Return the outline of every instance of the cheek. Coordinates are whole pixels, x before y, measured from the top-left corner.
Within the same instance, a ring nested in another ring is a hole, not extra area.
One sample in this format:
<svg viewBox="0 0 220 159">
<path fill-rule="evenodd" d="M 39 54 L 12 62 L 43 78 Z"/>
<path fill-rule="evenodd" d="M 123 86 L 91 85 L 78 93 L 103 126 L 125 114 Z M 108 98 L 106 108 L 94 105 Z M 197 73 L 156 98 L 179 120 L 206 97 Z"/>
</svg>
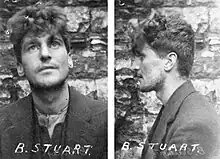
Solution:
<svg viewBox="0 0 220 159">
<path fill-rule="evenodd" d="M 36 60 L 31 60 L 31 58 L 27 59 L 23 58 L 22 60 L 22 64 L 24 68 L 25 72 L 34 72 L 34 69 L 38 66 L 36 64 Z"/>
<path fill-rule="evenodd" d="M 151 62 L 147 61 L 142 61 L 141 66 L 140 64 L 141 68 L 141 72 L 145 75 L 149 74 L 152 70 L 152 66 Z"/>
<path fill-rule="evenodd" d="M 54 55 L 54 56 L 59 63 L 63 65 L 68 64 L 68 56 L 66 50 L 62 49 L 58 50 L 57 50 L 55 54 Z"/>
<path fill-rule="evenodd" d="M 64 56 L 62 57 L 61 57 L 57 59 L 57 64 L 58 62 L 62 70 L 64 70 L 68 69 L 68 57 Z"/>
<path fill-rule="evenodd" d="M 68 58 L 69 57 L 65 56 L 61 59 L 63 60 L 60 60 L 60 63 L 64 66 L 68 66 Z"/>
<path fill-rule="evenodd" d="M 141 70 L 144 75 L 155 74 L 157 74 L 159 72 L 160 68 L 160 64 L 157 60 L 153 60 L 151 61 L 143 61 L 141 65 Z"/>
</svg>

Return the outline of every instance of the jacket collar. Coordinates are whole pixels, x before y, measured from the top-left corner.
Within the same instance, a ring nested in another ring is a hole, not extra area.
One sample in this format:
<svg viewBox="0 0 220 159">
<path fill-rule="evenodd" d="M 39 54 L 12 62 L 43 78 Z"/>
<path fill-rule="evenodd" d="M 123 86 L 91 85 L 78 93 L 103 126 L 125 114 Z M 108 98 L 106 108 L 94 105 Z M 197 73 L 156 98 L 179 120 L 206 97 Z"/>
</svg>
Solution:
<svg viewBox="0 0 220 159">
<path fill-rule="evenodd" d="M 166 133 L 167 125 L 175 119 L 175 117 L 179 110 L 183 101 L 192 93 L 196 91 L 191 82 L 192 81 L 186 81 L 186 82 L 176 89 L 175 91 L 171 96 L 166 104 L 161 109 L 159 114 L 162 116 L 157 117 L 157 119 L 154 124 L 150 133 L 151 135 L 151 137 L 149 139 L 150 142 L 154 142 L 161 143 Z"/>
<path fill-rule="evenodd" d="M 90 109 L 89 109 L 88 105 L 84 99 L 83 101 L 83 96 L 72 87 L 69 87 L 69 96 L 70 94 L 69 102 L 68 115 L 70 116 L 74 116 L 74 118 L 78 118 L 83 121 L 87 121 L 91 115 Z M 28 96 L 20 100 L 16 103 L 16 108 L 18 108 L 15 113 L 13 118 L 11 119 L 14 126 L 15 125 L 19 123 L 20 123 L 26 127 L 30 127 L 31 123 L 32 125 L 33 103 L 32 96 L 31 92 Z"/>
</svg>

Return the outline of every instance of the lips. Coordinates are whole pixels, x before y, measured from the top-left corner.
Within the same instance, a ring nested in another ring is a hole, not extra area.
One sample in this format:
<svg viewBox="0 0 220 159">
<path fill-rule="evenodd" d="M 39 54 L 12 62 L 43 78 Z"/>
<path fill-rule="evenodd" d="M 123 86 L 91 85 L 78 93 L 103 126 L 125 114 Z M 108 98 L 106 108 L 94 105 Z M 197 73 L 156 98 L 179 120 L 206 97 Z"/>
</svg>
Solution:
<svg viewBox="0 0 220 159">
<path fill-rule="evenodd" d="M 141 72 L 142 71 L 138 70 L 135 75 L 135 77 L 140 78 L 142 78 L 143 77 Z"/>
<path fill-rule="evenodd" d="M 39 72 L 49 69 L 57 69 L 59 67 L 52 65 L 46 65 L 48 66 L 43 66 L 39 67 L 38 72 Z"/>
</svg>

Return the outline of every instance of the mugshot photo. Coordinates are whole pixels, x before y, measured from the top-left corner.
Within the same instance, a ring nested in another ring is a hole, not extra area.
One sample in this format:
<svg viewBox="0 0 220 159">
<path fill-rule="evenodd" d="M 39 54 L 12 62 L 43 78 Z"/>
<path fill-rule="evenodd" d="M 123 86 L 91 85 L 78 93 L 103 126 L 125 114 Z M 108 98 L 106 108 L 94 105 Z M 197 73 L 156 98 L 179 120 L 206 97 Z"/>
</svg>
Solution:
<svg viewBox="0 0 220 159">
<path fill-rule="evenodd" d="M 65 1 L 53 0 L 5 0 L 0 2 L 0 99 L 0 159 L 58 158 L 97 159 L 103 159 L 107 158 L 107 102 L 108 94 L 107 81 L 107 29 L 108 25 L 107 8 L 107 0 L 93 1 L 75 1 L 69 0 Z"/>
<path fill-rule="evenodd" d="M 219 101 L 220 97 L 219 64 L 220 33 L 219 26 L 220 19 L 218 16 L 220 6 L 218 1 L 205 1 L 189 0 L 175 1 L 169 0 L 165 1 L 159 0 L 154 1 L 150 0 L 130 1 L 116 0 L 115 3 L 115 115 L 115 158 L 120 159 L 187 159 L 191 158 L 197 159 L 220 158 L 220 111 Z"/>
</svg>

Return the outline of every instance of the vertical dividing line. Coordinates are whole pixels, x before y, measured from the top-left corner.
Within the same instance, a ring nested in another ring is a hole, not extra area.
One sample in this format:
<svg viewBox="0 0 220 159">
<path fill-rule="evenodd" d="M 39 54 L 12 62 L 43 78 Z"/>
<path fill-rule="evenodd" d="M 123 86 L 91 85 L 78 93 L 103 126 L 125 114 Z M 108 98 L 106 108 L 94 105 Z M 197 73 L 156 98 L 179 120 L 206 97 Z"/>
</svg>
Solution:
<svg viewBox="0 0 220 159">
<path fill-rule="evenodd" d="M 114 99 L 114 87 L 115 89 L 114 82 L 114 60 L 115 62 L 114 53 L 114 32 L 115 30 L 114 11 L 114 0 L 108 0 L 108 159 L 113 159 L 115 158 L 114 143 L 115 139 L 114 130 L 115 117 L 114 112 L 115 108 Z"/>
</svg>

